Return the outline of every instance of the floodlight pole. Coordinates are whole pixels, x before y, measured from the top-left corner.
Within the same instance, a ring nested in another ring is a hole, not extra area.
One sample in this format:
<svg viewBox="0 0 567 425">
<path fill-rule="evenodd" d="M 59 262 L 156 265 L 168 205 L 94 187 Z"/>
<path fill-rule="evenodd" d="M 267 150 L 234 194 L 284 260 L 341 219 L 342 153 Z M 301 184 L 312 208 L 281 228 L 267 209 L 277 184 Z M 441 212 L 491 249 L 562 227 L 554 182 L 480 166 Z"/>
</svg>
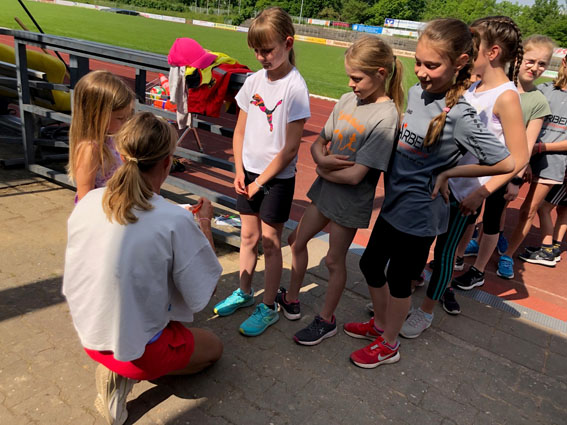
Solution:
<svg viewBox="0 0 567 425">
<path fill-rule="evenodd" d="M 303 2 L 304 4 L 303 0 L 301 2 L 300 13 L 299 20 L 299 24 L 301 24 L 302 20 L 302 16 Z"/>
</svg>

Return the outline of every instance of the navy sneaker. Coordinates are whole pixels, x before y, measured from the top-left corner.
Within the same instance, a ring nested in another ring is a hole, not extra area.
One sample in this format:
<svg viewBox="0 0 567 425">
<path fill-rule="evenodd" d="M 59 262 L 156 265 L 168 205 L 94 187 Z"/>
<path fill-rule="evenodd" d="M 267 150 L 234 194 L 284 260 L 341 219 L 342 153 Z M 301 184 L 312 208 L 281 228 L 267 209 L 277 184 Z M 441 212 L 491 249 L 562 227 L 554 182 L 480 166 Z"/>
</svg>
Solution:
<svg viewBox="0 0 567 425">
<path fill-rule="evenodd" d="M 294 336 L 295 343 L 312 346 L 320 343 L 323 339 L 331 337 L 337 333 L 337 329 L 335 315 L 332 319 L 332 322 L 328 322 L 318 315 L 317 315 L 309 326 L 297 332 Z"/>
<path fill-rule="evenodd" d="M 455 294 L 453 288 L 446 288 L 440 300 L 442 304 L 444 310 L 449 314 L 453 315 L 457 315 L 461 313 L 460 305 L 456 300 Z"/>
<path fill-rule="evenodd" d="M 284 287 L 280 287 L 280 288 L 276 296 L 276 303 L 278 304 L 284 315 L 288 320 L 297 320 L 301 318 L 300 305 L 300 301 L 292 302 L 286 302 L 286 296 L 287 292 Z"/>
</svg>

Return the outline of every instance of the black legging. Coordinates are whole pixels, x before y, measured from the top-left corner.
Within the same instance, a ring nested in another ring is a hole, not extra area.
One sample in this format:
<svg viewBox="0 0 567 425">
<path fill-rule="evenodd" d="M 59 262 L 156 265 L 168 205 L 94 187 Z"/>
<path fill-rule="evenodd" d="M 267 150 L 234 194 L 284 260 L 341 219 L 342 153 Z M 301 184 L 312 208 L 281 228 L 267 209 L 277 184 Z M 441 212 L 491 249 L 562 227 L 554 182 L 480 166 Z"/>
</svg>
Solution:
<svg viewBox="0 0 567 425">
<path fill-rule="evenodd" d="M 397 298 L 408 298 L 411 294 L 411 281 L 420 274 L 425 266 L 431 245 L 436 237 L 423 237 L 407 234 L 396 229 L 380 216 L 378 216 L 367 246 L 360 260 L 360 268 L 369 286 L 379 288 L 388 282 L 391 296 Z M 388 263 L 387 274 L 385 269 Z"/>
</svg>

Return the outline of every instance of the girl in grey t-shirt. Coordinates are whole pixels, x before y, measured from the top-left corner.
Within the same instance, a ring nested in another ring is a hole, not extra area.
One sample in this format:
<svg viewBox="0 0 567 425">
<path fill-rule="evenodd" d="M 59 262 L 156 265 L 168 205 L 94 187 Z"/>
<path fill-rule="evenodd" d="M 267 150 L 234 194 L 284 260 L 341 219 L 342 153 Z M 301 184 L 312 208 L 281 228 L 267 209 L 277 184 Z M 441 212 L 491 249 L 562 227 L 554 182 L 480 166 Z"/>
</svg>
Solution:
<svg viewBox="0 0 567 425">
<path fill-rule="evenodd" d="M 355 41 L 345 53 L 345 68 L 352 91 L 341 97 L 311 150 L 319 175 L 307 195 L 313 201 L 306 209 L 295 232 L 290 239 L 292 251 L 292 269 L 289 292 L 282 288 L 277 298 L 286 318 L 294 320 L 300 317 L 298 296 L 308 262 L 307 242 L 326 226 L 330 226 L 329 250 L 326 257 L 326 263 L 329 270 L 329 281 L 324 306 L 309 326 L 297 332 L 293 338 L 299 344 L 314 345 L 326 338 L 336 334 L 336 322 L 334 314 L 346 283 L 346 254 L 358 228 L 365 228 L 369 226 L 376 186 L 380 173 L 387 170 L 399 125 L 399 113 L 403 103 L 402 78 L 403 72 L 401 62 L 394 57 L 391 47 L 377 37 L 365 36 Z"/>
<path fill-rule="evenodd" d="M 411 280 L 423 270 L 432 243 L 436 236 L 446 231 L 449 211 L 447 179 L 458 176 L 469 177 L 499 174 L 512 171 L 514 164 L 507 150 L 481 123 L 476 111 L 461 98 L 462 93 L 469 86 L 473 52 L 473 40 L 466 24 L 456 19 L 440 19 L 430 22 L 417 42 L 415 71 L 420 83 L 410 90 L 407 107 L 392 164 L 386 179 L 384 204 L 360 263 L 368 285 L 375 313 L 374 322 L 345 324 L 345 330 L 350 335 L 357 334 L 361 339 L 376 336 L 375 342 L 350 354 L 351 361 L 362 368 L 372 368 L 383 364 L 396 362 L 400 359 L 397 337 L 411 305 Z M 466 151 L 476 156 L 481 164 L 455 165 Z"/>
</svg>

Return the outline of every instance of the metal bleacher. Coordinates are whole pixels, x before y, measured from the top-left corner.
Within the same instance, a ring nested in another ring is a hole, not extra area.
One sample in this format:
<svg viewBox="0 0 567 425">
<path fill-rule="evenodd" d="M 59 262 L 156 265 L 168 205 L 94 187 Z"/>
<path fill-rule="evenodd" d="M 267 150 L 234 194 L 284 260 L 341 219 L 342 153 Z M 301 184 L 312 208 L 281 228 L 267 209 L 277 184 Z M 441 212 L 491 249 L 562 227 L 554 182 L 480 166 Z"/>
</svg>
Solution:
<svg viewBox="0 0 567 425">
<path fill-rule="evenodd" d="M 38 147 L 50 143 L 38 137 L 37 125 L 40 119 L 63 123 L 71 123 L 71 115 L 35 104 L 32 99 L 40 92 L 42 96 L 49 97 L 49 90 L 72 91 L 79 79 L 90 71 L 90 61 L 95 60 L 131 68 L 135 71 L 136 111 L 148 111 L 173 121 L 177 118 L 174 113 L 145 104 L 147 73 L 151 72 L 168 74 L 169 68 L 167 57 L 163 55 L 71 38 L 0 28 L 0 35 L 12 36 L 14 40 L 15 56 L 15 64 L 0 62 L 0 89 L 17 91 L 21 129 L 21 140 L 24 154 L 22 159 L 11 160 L 13 164 L 21 161 L 29 171 L 69 187 L 75 187 L 63 171 L 49 166 L 49 162 L 37 159 L 36 151 Z M 69 84 L 53 84 L 47 81 L 41 72 L 28 69 L 27 65 L 26 50 L 29 45 L 69 55 Z M 179 202 L 189 199 L 183 195 L 205 196 L 220 208 L 234 209 L 236 199 L 170 175 L 165 183 L 180 190 L 162 190 L 162 194 Z M 174 154 L 194 162 L 234 173 L 234 163 L 194 150 L 178 147 Z M 192 119 L 194 127 L 227 137 L 232 137 L 233 129 L 206 121 L 205 117 L 199 116 Z M 238 247 L 240 241 L 239 234 L 229 233 L 220 229 L 213 229 L 216 238 Z M 247 76 L 233 74 L 230 81 L 230 90 L 237 90 L 244 82 Z M 64 149 L 68 147 L 66 142 L 54 141 L 51 146 L 63 148 L 63 154 L 49 156 L 45 159 L 64 159 L 68 155 Z M 9 142 L 14 144 L 14 137 L 0 138 L 0 143 Z M 14 117 L 8 120 L 10 125 L 14 126 Z"/>
</svg>

